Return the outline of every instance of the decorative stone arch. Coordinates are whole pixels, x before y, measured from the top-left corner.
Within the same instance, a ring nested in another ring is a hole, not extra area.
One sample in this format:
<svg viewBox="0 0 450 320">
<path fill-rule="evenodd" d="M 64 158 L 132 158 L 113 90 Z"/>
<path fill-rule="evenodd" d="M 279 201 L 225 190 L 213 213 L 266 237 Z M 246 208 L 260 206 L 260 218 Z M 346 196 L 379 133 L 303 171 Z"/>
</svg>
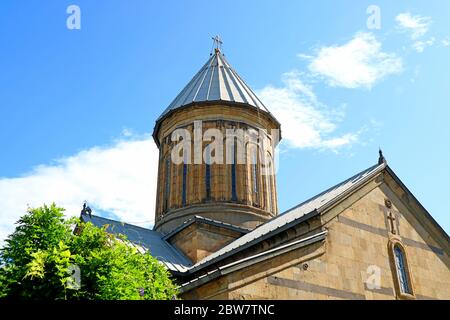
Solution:
<svg viewBox="0 0 450 320">
<path fill-rule="evenodd" d="M 272 154 L 270 150 L 266 150 L 265 153 L 266 160 L 264 171 L 265 174 L 263 175 L 266 187 L 266 210 L 275 216 L 277 210 L 276 203 L 274 195 L 275 191 L 274 170 L 273 171 L 274 160 Z M 266 166 L 270 165 L 269 170 Z"/>
<path fill-rule="evenodd" d="M 251 141 L 246 141 L 244 146 L 245 148 L 245 158 L 249 168 L 248 174 L 249 174 L 248 178 L 250 189 L 251 201 L 251 205 L 257 207 L 261 207 L 263 199 L 262 200 L 261 194 L 263 193 L 262 186 L 262 182 L 260 168 L 260 154 L 258 144 Z"/>
<path fill-rule="evenodd" d="M 170 147 L 164 155 L 162 163 L 163 167 L 162 182 L 163 180 L 162 189 L 162 204 L 161 216 L 163 216 L 166 212 L 170 210 L 171 203 L 172 179 L 172 170 L 173 172 L 171 157 L 171 150 Z"/>
</svg>

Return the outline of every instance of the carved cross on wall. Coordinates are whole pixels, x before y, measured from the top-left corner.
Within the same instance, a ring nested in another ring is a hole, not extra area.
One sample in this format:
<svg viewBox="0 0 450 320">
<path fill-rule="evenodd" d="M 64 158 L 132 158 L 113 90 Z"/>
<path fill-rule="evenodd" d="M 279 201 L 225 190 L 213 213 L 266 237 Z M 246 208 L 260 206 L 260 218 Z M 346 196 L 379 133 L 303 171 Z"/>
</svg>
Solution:
<svg viewBox="0 0 450 320">
<path fill-rule="evenodd" d="M 395 226 L 394 222 L 396 219 L 392 212 L 392 211 L 389 210 L 388 216 L 387 218 L 390 222 L 391 232 L 392 234 L 396 234 Z"/>
<path fill-rule="evenodd" d="M 393 213 L 391 209 L 392 208 L 392 204 L 390 200 L 386 199 L 385 202 L 385 204 L 388 209 L 387 218 L 389 221 L 390 227 L 390 231 L 392 234 L 396 234 L 396 226 L 395 222 L 396 218 Z"/>
</svg>

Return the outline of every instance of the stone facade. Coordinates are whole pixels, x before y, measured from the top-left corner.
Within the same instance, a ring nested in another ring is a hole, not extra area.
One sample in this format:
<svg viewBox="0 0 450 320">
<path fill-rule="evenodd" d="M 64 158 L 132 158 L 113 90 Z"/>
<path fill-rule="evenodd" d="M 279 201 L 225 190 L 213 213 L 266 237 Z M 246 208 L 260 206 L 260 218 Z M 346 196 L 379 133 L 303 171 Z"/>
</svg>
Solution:
<svg viewBox="0 0 450 320">
<path fill-rule="evenodd" d="M 243 235 L 244 231 L 236 228 L 231 228 L 226 226 L 208 223 L 200 221 L 196 221 L 184 228 L 167 239 L 168 241 L 182 252 L 194 263 L 196 263 L 212 253 L 213 253 Z"/>
<path fill-rule="evenodd" d="M 159 149 L 158 185 L 156 198 L 155 229 L 172 251 L 184 254 L 180 260 L 171 257 L 169 266 L 181 287 L 182 298 L 187 299 L 450 299 L 450 242 L 448 236 L 389 168 L 381 152 L 378 163 L 350 179 L 279 216 L 277 198 L 274 151 L 281 136 L 279 123 L 228 63 L 217 47 L 215 52 L 156 122 L 153 136 Z M 241 130 L 247 134 L 236 138 L 230 146 L 224 137 L 229 138 L 229 130 Z M 260 139 L 251 140 L 255 132 Z M 183 161 L 174 162 L 174 155 Z M 206 158 L 215 158 L 209 165 Z M 267 171 L 267 158 L 270 164 Z"/>
<path fill-rule="evenodd" d="M 423 227 L 414 214 L 397 195 L 396 191 L 388 177 L 379 176 L 332 209 L 321 216 L 322 228 L 328 230 L 326 241 L 292 251 L 275 258 L 240 269 L 184 293 L 183 297 L 188 299 L 369 299 L 450 299 L 450 262 L 447 249 L 437 242 L 434 235 Z M 402 244 L 406 253 L 407 264 L 411 278 L 412 294 L 407 296 L 401 294 L 396 269 L 391 250 L 391 244 L 398 241 Z M 393 228 L 389 216 L 390 211 L 395 218 Z M 375 277 L 380 279 L 379 286 L 373 286 Z M 386 199 L 390 200 L 392 204 L 391 208 L 387 208 Z M 307 228 L 304 232 L 309 232 L 312 228 Z"/>
</svg>

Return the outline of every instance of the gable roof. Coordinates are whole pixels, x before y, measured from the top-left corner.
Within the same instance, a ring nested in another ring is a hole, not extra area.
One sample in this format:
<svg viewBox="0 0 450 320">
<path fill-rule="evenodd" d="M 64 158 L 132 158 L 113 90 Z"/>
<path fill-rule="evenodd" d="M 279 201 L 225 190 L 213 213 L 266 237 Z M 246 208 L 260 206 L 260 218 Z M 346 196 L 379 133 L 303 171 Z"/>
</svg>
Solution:
<svg viewBox="0 0 450 320">
<path fill-rule="evenodd" d="M 106 231 L 112 234 L 120 234 L 125 235 L 132 245 L 136 247 L 141 253 L 148 250 L 152 256 L 156 258 L 166 266 L 170 271 L 182 273 L 187 271 L 191 267 L 192 263 L 180 252 L 178 250 L 163 239 L 163 235 L 156 231 L 129 224 L 93 215 L 90 217 L 87 215 L 82 215 L 81 218 L 84 222 L 89 222 L 98 227 L 107 226 Z"/>
<path fill-rule="evenodd" d="M 164 264 L 172 271 L 180 273 L 192 273 L 232 255 L 308 219 L 309 219 L 319 214 L 320 209 L 331 203 L 340 197 L 351 191 L 384 169 L 387 164 L 383 163 L 364 170 L 350 178 L 290 209 L 269 221 L 263 224 L 210 255 L 201 260 L 194 265 L 181 253 L 173 246 L 164 239 L 167 239 L 163 235 L 156 231 L 113 220 L 92 215 L 91 219 L 88 215 L 82 215 L 82 219 L 87 222 L 88 221 L 99 227 L 108 225 L 107 231 L 114 234 L 123 234 L 134 244 L 150 251 L 150 253 Z"/>
<path fill-rule="evenodd" d="M 246 228 L 234 225 L 220 221 L 211 219 L 206 217 L 195 215 L 195 216 L 185 221 L 179 226 L 167 234 L 163 236 L 163 240 L 168 240 L 186 228 L 195 223 L 202 223 L 211 225 L 227 229 L 243 234 L 250 232 L 252 230 Z"/>
<path fill-rule="evenodd" d="M 442 241 L 444 250 L 448 251 L 450 239 L 447 234 L 407 188 L 383 159 L 377 164 L 332 187 L 302 203 L 290 209 L 257 228 L 214 253 L 204 258 L 189 269 L 189 273 L 193 273 L 205 267 L 221 260 L 291 227 L 296 224 L 300 223 L 320 214 L 333 207 L 382 172 L 387 172 L 393 179 L 408 195 L 408 199 L 413 201 L 420 209 L 422 216 L 427 223 L 427 228 L 434 228 Z M 317 241 L 324 240 L 327 232 L 326 230 L 308 237 L 291 242 L 238 260 L 225 265 L 221 264 L 217 264 L 214 269 L 195 278 L 183 284 L 180 288 L 182 292 L 188 291 L 220 276 L 247 266 L 247 261 L 254 260 L 261 260 L 260 256 L 286 248 L 294 244 L 301 243 L 308 245 Z"/>
<path fill-rule="evenodd" d="M 276 247 L 268 250 L 266 250 L 230 263 L 225 265 L 220 265 L 213 270 L 184 283 L 180 286 L 180 290 L 182 293 L 190 290 L 191 289 L 208 282 L 218 277 L 222 276 L 240 269 L 278 256 L 287 252 L 307 246 L 325 240 L 328 231 L 325 230 L 312 235 Z"/>
<path fill-rule="evenodd" d="M 108 232 L 126 234 L 130 241 L 149 249 L 151 254 L 163 262 L 170 270 L 183 274 L 192 274 L 208 266 L 237 253 L 296 225 L 314 217 L 329 209 L 368 182 L 384 170 L 407 192 L 410 198 L 417 203 L 429 223 L 441 236 L 448 252 L 449 238 L 447 234 L 406 187 L 389 167 L 385 161 L 370 167 L 294 207 L 243 235 L 214 253 L 201 260 L 194 265 L 175 248 L 166 241 L 163 235 L 155 231 L 103 218 L 92 216 L 91 221 L 98 226 L 108 224 L 113 226 Z M 88 216 L 82 216 L 87 220 Z"/>
<path fill-rule="evenodd" d="M 407 196 L 410 201 L 414 202 L 417 207 L 420 208 L 421 216 L 418 217 L 420 222 L 425 223 L 424 227 L 430 231 L 434 230 L 433 234 L 438 235 L 439 239 L 436 239 L 442 246 L 445 251 L 450 255 L 450 237 L 446 232 L 426 209 L 413 194 L 406 186 L 389 166 L 386 166 L 386 170 L 393 179 L 400 187 L 400 188 L 406 192 Z"/>
<path fill-rule="evenodd" d="M 291 227 L 294 225 L 318 215 L 321 209 L 338 199 L 362 184 L 385 168 L 386 164 L 382 163 L 371 167 L 338 184 L 300 204 L 295 207 L 288 210 L 269 221 L 259 226 L 250 232 L 237 239 L 219 250 L 196 263 L 189 271 L 194 272 L 211 264 L 238 252 Z"/>
<path fill-rule="evenodd" d="M 385 170 L 403 190 L 407 193 L 409 198 L 421 209 L 422 221 L 426 221 L 428 231 L 431 228 L 435 230 L 434 234 L 437 234 L 441 240 L 440 242 L 445 251 L 449 252 L 450 242 L 449 236 L 402 182 L 385 161 L 381 161 L 377 164 L 368 168 L 315 196 L 288 210 L 269 221 L 261 225 L 212 254 L 199 261 L 190 268 L 188 272 L 194 272 L 207 266 L 219 261 L 251 246 L 308 219 L 320 214 L 345 198 L 380 173 Z"/>
</svg>

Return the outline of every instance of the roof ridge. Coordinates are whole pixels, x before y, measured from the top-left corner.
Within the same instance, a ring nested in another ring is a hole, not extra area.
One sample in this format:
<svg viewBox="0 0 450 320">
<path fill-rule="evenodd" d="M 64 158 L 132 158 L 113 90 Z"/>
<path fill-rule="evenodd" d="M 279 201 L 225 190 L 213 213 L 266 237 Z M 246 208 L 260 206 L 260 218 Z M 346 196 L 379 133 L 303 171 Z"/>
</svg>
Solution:
<svg viewBox="0 0 450 320">
<path fill-rule="evenodd" d="M 185 95 L 187 96 L 185 97 L 189 96 L 193 89 L 192 85 L 200 79 L 200 74 L 204 71 L 202 70 L 207 69 L 211 59 L 214 57 L 210 57 L 207 61 L 200 69 L 191 79 L 188 83 L 179 93 L 175 98 L 163 112 L 159 118 L 160 118 L 165 114 L 170 111 L 177 100 L 179 100 L 189 89 L 189 93 Z"/>
<path fill-rule="evenodd" d="M 126 241 L 131 244 L 145 251 L 149 251 L 152 256 L 156 258 L 168 268 L 173 271 L 182 273 L 188 271 L 192 264 L 192 262 L 175 247 L 163 239 L 161 233 L 157 231 L 130 224 L 104 217 L 93 215 L 91 217 L 84 215 L 82 217 L 84 221 L 89 222 L 98 227 L 102 227 L 109 224 L 112 227 L 107 229 L 107 232 L 114 235 L 122 234 L 126 236 Z"/>
<path fill-rule="evenodd" d="M 146 228 L 136 225 L 122 221 L 104 217 L 97 215 L 92 214 L 91 217 L 95 217 L 96 218 L 110 221 L 114 223 L 120 223 L 123 225 L 125 225 L 137 228 L 147 230 L 145 231 L 150 231 L 159 233 L 159 232 L 152 229 Z M 87 222 L 91 222 L 89 221 L 84 221 Z"/>
<path fill-rule="evenodd" d="M 313 200 L 319 197 L 344 184 L 349 181 L 353 180 L 357 177 L 366 172 L 368 173 L 377 167 L 381 167 L 385 164 L 376 164 L 366 169 L 361 171 L 347 179 L 344 180 L 323 191 L 318 194 L 313 196 L 299 204 L 295 205 L 295 206 L 288 209 L 281 213 L 279 216 L 281 216 Z"/>
<path fill-rule="evenodd" d="M 233 253 L 236 250 L 243 249 L 254 244 L 257 241 L 264 237 L 264 238 L 273 233 L 280 232 L 296 221 L 306 220 L 320 213 L 318 211 L 323 205 L 318 205 L 313 208 L 309 208 L 306 206 L 335 189 L 353 180 L 360 176 L 355 183 L 360 184 L 366 178 L 368 173 L 377 171 L 378 169 L 387 166 L 384 164 L 371 166 L 367 169 L 362 171 L 324 191 L 289 210 L 260 225 L 255 229 L 232 242 L 219 250 L 196 263 L 191 269 L 192 270 L 198 269 L 205 266 L 222 257 L 226 257 Z M 350 185 L 339 192 L 338 194 L 334 195 L 323 204 L 326 204 L 340 195 L 348 191 L 353 185 Z M 305 212 L 295 210 L 303 207 L 305 207 Z M 280 225 L 279 221 L 283 221 L 286 220 Z"/>
<path fill-rule="evenodd" d="M 264 111 L 272 115 L 264 104 L 257 96 L 254 92 L 230 64 L 222 52 L 216 51 L 190 80 L 158 118 L 157 122 L 171 111 L 194 103 L 214 101 L 223 101 L 235 103 L 243 103 Z M 226 72 L 226 77 L 214 76 L 219 74 L 222 68 Z M 231 92 L 227 92 L 227 98 L 221 88 L 232 88 Z M 214 96 L 214 100 L 209 98 Z M 236 91 L 234 94 L 232 90 Z"/>
<path fill-rule="evenodd" d="M 253 231 L 250 229 L 238 226 L 218 220 L 213 219 L 205 217 L 198 215 L 194 215 L 194 216 L 184 221 L 177 227 L 170 232 L 165 235 L 163 235 L 162 240 L 166 240 L 172 237 L 192 224 L 197 221 L 200 221 L 209 224 L 217 224 L 229 229 L 234 229 L 232 230 L 240 231 L 243 233 L 247 233 Z"/>
</svg>

